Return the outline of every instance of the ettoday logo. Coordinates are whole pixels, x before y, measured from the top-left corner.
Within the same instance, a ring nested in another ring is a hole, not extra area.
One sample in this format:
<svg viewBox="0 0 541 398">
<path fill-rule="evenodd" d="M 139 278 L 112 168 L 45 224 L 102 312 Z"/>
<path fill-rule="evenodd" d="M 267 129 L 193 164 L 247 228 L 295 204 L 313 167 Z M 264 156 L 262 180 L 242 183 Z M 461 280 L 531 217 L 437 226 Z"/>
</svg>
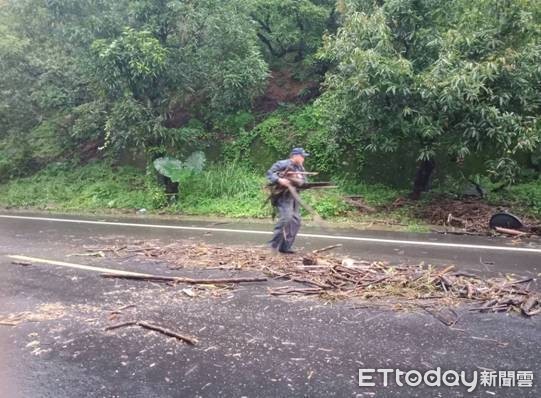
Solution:
<svg viewBox="0 0 541 398">
<path fill-rule="evenodd" d="M 440 387 L 444 386 L 451 387 L 466 387 L 468 392 L 473 392 L 480 385 L 486 387 L 533 387 L 533 372 L 524 370 L 522 371 L 498 371 L 493 370 L 473 371 L 469 373 L 462 371 L 448 370 L 444 371 L 439 367 L 435 369 L 422 372 L 415 370 L 404 371 L 399 369 L 359 369 L 359 387 L 373 387 L 377 386 L 375 381 L 381 379 L 381 383 L 377 384 L 384 387 L 388 386 L 391 380 L 399 387 L 407 386 L 416 387 L 422 384 L 429 387 Z"/>
</svg>

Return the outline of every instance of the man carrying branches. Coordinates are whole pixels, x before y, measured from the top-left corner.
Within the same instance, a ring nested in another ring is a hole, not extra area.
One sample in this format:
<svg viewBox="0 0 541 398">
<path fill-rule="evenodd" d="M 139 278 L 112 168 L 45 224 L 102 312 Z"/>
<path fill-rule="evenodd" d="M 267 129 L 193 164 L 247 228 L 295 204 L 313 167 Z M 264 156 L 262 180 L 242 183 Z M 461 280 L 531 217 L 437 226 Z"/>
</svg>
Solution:
<svg viewBox="0 0 541 398">
<path fill-rule="evenodd" d="M 300 208 L 302 204 L 295 188 L 302 186 L 306 181 L 306 173 L 304 167 L 304 159 L 310 155 L 301 148 L 293 148 L 288 159 L 278 161 L 267 171 L 267 178 L 271 185 L 271 204 L 279 211 L 279 219 L 274 229 L 274 235 L 270 242 L 271 249 L 276 250 L 282 253 L 295 253 L 291 248 L 301 225 Z"/>
</svg>

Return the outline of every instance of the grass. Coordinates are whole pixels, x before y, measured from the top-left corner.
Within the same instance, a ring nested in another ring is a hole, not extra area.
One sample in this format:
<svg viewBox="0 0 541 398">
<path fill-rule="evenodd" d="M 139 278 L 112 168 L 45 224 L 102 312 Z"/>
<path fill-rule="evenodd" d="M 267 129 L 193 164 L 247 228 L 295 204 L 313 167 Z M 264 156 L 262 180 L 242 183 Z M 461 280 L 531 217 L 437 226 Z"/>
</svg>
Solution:
<svg viewBox="0 0 541 398">
<path fill-rule="evenodd" d="M 41 209 L 80 210 L 114 209 L 127 208 L 158 208 L 163 201 L 161 193 L 147 183 L 144 173 L 131 167 L 112 168 L 106 164 L 102 163 L 73 168 L 66 164 L 54 164 L 30 177 L 12 180 L 0 186 L 0 204 L 4 206 L 21 207 L 29 207 Z"/>
<path fill-rule="evenodd" d="M 232 217 L 248 217 L 257 218 L 270 216 L 270 210 L 264 206 L 266 194 L 263 188 L 265 182 L 264 178 L 237 164 L 232 163 L 225 165 L 213 165 L 200 174 L 187 176 L 180 184 L 180 193 L 179 200 L 168 208 L 168 212 L 196 215 L 216 215 Z"/>
<path fill-rule="evenodd" d="M 527 214 L 537 218 L 541 218 L 541 179 L 517 184 L 500 191 L 490 193 L 488 197 L 488 201 L 495 203 L 508 202 L 515 206 Z"/>
<path fill-rule="evenodd" d="M 52 164 L 30 177 L 16 179 L 0 185 L 0 206 L 64 211 L 93 212 L 110 209 L 123 210 L 145 209 L 162 213 L 199 216 L 215 216 L 235 218 L 269 218 L 271 214 L 270 204 L 264 205 L 267 195 L 264 176 L 238 164 L 232 163 L 211 165 L 201 174 L 186 175 L 181 182 L 179 197 L 169 203 L 161 187 L 157 185 L 155 175 L 130 167 L 114 167 L 104 162 L 75 167 L 68 164 Z M 386 206 L 405 193 L 385 186 L 337 181 L 339 189 L 306 191 L 301 195 L 317 212 L 329 221 L 345 225 L 359 224 L 370 225 L 399 224 L 400 228 L 413 232 L 422 232 L 427 230 L 426 224 L 412 216 L 411 209 L 407 207 L 366 215 L 357 214 L 341 199 L 345 194 L 362 196 L 367 204 L 373 206 Z M 541 216 L 541 181 L 518 184 L 510 189 L 490 195 L 490 201 L 506 200 L 527 209 L 529 213 L 537 217 Z"/>
<path fill-rule="evenodd" d="M 266 183 L 264 176 L 235 163 L 212 165 L 200 174 L 186 175 L 180 183 L 180 193 L 178 199 L 167 205 L 167 197 L 156 183 L 153 176 L 131 167 L 113 167 L 106 163 L 102 162 L 76 167 L 66 164 L 52 164 L 30 177 L 16 179 L 0 185 L 0 206 L 60 210 L 81 211 L 105 209 L 138 209 L 159 210 L 174 214 L 260 218 L 269 217 L 271 213 L 270 206 L 265 204 L 268 193 L 264 188 Z M 347 217 L 351 209 L 341 198 L 346 192 L 342 189 L 305 192 L 303 196 L 323 217 L 339 219 Z M 380 204 L 396 198 L 396 192 L 382 186 L 356 185 L 349 184 L 347 193 L 352 194 L 362 193 L 372 205 Z"/>
</svg>

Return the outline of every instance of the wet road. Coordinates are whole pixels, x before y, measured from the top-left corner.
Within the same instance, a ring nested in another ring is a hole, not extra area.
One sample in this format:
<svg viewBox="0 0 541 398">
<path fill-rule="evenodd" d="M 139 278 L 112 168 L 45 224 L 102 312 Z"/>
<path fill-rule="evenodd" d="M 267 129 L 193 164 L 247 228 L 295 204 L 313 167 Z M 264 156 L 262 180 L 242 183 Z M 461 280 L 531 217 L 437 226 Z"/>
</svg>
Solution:
<svg viewBox="0 0 541 398">
<path fill-rule="evenodd" d="M 447 327 L 428 314 L 396 312 L 383 309 L 354 308 L 352 302 L 327 303 L 317 300 L 297 300 L 268 297 L 266 283 L 240 287 L 229 292 L 192 298 L 180 291 L 162 285 L 103 280 L 94 272 L 42 264 L 24 267 L 13 264 L 8 255 L 23 255 L 148 273 L 150 265 L 143 262 L 69 256 L 100 237 L 171 240 L 189 239 L 226 244 L 262 244 L 267 238 L 268 225 L 227 224 L 206 222 L 158 220 L 147 218 L 123 219 L 19 214 L 16 218 L 0 217 L 0 318 L 10 313 L 30 312 L 34 318 L 15 326 L 0 326 L 0 397 L 193 397 L 254 397 L 351 396 L 355 397 L 428 396 L 498 396 L 505 397 L 540 396 L 541 318 L 527 319 L 513 315 L 471 313 L 459 309 L 460 319 L 454 330 Z M 297 246 L 312 249 L 342 242 L 342 253 L 366 259 L 383 259 L 395 262 L 453 264 L 461 269 L 491 275 L 510 273 L 538 278 L 540 272 L 541 246 L 538 242 L 515 243 L 511 240 L 419 234 L 304 228 Z M 394 381 L 390 386 L 358 387 L 358 368 L 394 368 L 424 371 L 437 368 L 456 371 L 507 370 L 530 370 L 535 375 L 533 388 L 478 386 L 473 393 L 467 393 L 465 387 L 399 387 Z M 137 306 L 122 311 L 121 316 L 149 320 L 197 336 L 201 343 L 193 347 L 133 327 L 105 333 L 104 326 L 111 323 L 111 311 L 131 303 Z M 209 271 L 186 270 L 175 274 L 207 275 Z M 164 264 L 158 272 L 153 263 L 152 272 L 170 273 Z"/>
</svg>

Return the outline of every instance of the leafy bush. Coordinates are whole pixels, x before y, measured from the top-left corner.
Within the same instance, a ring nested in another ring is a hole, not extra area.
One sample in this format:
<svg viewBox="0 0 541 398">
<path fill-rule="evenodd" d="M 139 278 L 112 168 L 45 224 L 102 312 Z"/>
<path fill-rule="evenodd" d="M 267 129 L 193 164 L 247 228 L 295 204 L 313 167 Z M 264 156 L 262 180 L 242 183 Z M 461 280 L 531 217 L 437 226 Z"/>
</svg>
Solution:
<svg viewBox="0 0 541 398">
<path fill-rule="evenodd" d="M 538 179 L 530 182 L 517 184 L 513 186 L 508 187 L 504 190 L 498 190 L 489 193 L 488 198 L 491 202 L 497 203 L 506 202 L 510 202 L 519 207 L 526 213 L 528 213 L 534 216 L 541 217 L 541 180 Z"/>
<path fill-rule="evenodd" d="M 235 217 L 263 217 L 270 214 L 269 208 L 264 206 L 266 195 L 264 188 L 265 180 L 263 176 L 235 163 L 224 165 L 214 165 L 200 174 L 191 176 L 185 180 L 179 201 L 171 208 L 188 214 L 206 214 L 225 215 Z"/>
<path fill-rule="evenodd" d="M 153 209 L 161 207 L 165 202 L 165 196 L 160 189 L 139 170 L 129 167 L 121 167 L 113 170 L 109 164 L 91 164 L 84 167 L 76 168 L 69 164 L 52 164 L 32 177 L 19 179 L 0 186 L 0 204 L 9 206 L 66 209 L 73 210 L 90 210 L 106 208 L 144 208 Z"/>
<path fill-rule="evenodd" d="M 528 208 L 529 211 L 538 216 L 541 216 L 541 180 L 537 180 L 529 183 L 518 184 L 509 188 L 508 191 L 512 198 Z"/>
<path fill-rule="evenodd" d="M 306 202 L 311 205 L 318 214 L 324 218 L 329 218 L 346 215 L 351 209 L 344 201 L 341 192 L 337 191 L 314 191 L 310 192 L 308 191 L 302 195 L 306 198 Z"/>
<path fill-rule="evenodd" d="M 311 153 L 310 162 L 310 169 L 322 172 L 331 172 L 336 169 L 339 164 L 340 150 L 336 141 L 327 129 L 325 128 L 320 108 L 313 105 L 307 105 L 303 107 L 290 109 L 286 108 L 277 111 L 269 115 L 250 131 L 241 131 L 234 141 L 228 144 L 225 149 L 226 160 L 246 161 L 259 168 L 269 167 L 273 161 L 287 156 L 293 147 L 302 146 Z M 249 157 L 252 152 L 257 152 L 256 156 L 251 159 Z M 270 164 L 262 164 L 263 159 Z"/>
<path fill-rule="evenodd" d="M 183 178 L 192 174 L 200 174 L 204 167 L 206 162 L 206 159 L 204 153 L 200 151 L 196 151 L 189 156 L 184 162 L 177 159 L 166 157 L 155 159 L 153 163 L 154 167 L 159 173 L 175 182 L 180 182 Z"/>
<path fill-rule="evenodd" d="M 395 189 L 381 184 L 372 184 L 358 183 L 345 180 L 341 180 L 338 184 L 345 193 L 349 195 L 357 195 L 362 196 L 367 203 L 375 206 L 389 204 L 402 194 L 404 194 L 404 192 Z"/>
</svg>

